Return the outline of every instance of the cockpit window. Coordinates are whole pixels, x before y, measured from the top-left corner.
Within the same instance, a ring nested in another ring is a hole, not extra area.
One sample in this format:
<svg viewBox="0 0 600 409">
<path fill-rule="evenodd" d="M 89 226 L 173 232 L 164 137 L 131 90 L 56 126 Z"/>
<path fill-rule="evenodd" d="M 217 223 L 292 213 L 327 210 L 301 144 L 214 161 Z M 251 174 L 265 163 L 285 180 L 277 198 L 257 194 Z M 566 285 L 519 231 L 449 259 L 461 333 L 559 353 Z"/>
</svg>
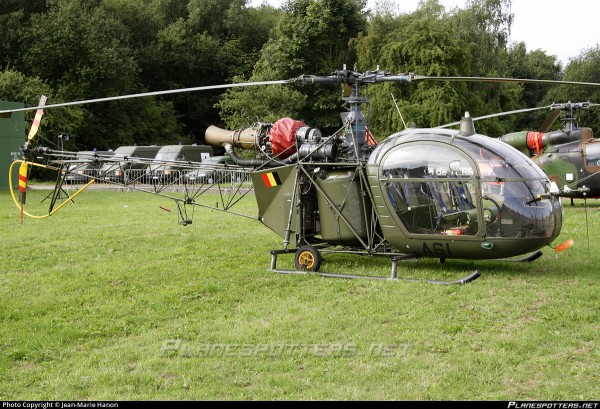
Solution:
<svg viewBox="0 0 600 409">
<path fill-rule="evenodd" d="M 408 233 L 465 236 L 480 235 L 490 237 L 552 237 L 555 223 L 552 217 L 554 204 L 549 195 L 549 179 L 534 163 L 519 152 L 496 140 L 479 141 L 474 137 L 461 139 L 457 137 L 453 144 L 439 143 L 433 141 L 411 142 L 396 145 L 382 157 L 381 170 L 381 186 L 391 207 Z"/>
<path fill-rule="evenodd" d="M 480 170 L 481 179 L 482 208 L 484 219 L 486 234 L 491 237 L 547 237 L 552 234 L 554 225 L 550 217 L 552 210 L 552 205 L 548 195 L 550 184 L 546 175 L 529 159 L 516 150 L 496 140 L 486 140 L 486 145 L 474 143 L 470 140 L 457 140 L 457 145 L 469 152 L 476 161 Z"/>
<path fill-rule="evenodd" d="M 459 151 L 440 144 L 414 144 L 397 149 L 386 158 L 383 167 L 383 174 L 386 179 L 385 186 L 389 200 L 403 224 L 409 232 L 420 234 L 464 235 L 475 235 L 478 229 L 476 200 L 472 193 L 475 189 L 475 171 L 470 161 Z"/>
<path fill-rule="evenodd" d="M 389 171 L 400 177 L 406 178 L 411 177 L 431 177 L 442 178 L 471 177 L 474 173 L 471 163 L 456 150 L 449 149 L 445 146 L 441 145 L 420 144 L 404 147 L 394 152 L 386 159 L 383 168 L 384 173 Z"/>
<path fill-rule="evenodd" d="M 548 178 L 531 160 L 515 149 L 493 138 L 487 138 L 485 144 L 479 143 L 475 143 L 473 140 L 456 138 L 455 143 L 456 145 L 467 152 L 476 161 L 481 173 L 481 177 L 485 180 L 493 180 L 523 178 Z"/>
<path fill-rule="evenodd" d="M 586 167 L 595 167 L 600 166 L 600 143 L 590 143 L 585 145 L 586 161 Z"/>
</svg>

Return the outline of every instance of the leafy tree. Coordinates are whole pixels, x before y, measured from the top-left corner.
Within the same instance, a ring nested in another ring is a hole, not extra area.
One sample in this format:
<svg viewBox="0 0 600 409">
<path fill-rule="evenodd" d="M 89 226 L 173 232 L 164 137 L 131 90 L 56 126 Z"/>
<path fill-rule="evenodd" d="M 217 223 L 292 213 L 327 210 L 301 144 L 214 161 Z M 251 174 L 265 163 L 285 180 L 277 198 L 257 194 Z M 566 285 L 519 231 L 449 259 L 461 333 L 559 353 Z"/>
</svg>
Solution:
<svg viewBox="0 0 600 409">
<path fill-rule="evenodd" d="M 410 72 L 431 77 L 444 76 L 474 77 L 481 76 L 503 76 L 506 72 L 506 40 L 511 20 L 506 7 L 511 2 L 504 0 L 476 0 L 469 2 L 467 8 L 446 11 L 437 0 L 422 1 L 415 12 L 396 16 L 388 9 L 374 15 L 370 21 L 368 34 L 356 38 L 360 67 L 380 67 L 393 73 Z M 505 84 L 483 84 L 465 82 L 420 81 L 415 84 L 386 84 L 369 90 L 371 98 L 372 128 L 377 135 L 384 136 L 402 129 L 404 124 L 393 103 L 392 95 L 395 97 L 405 122 L 424 127 L 441 125 L 456 121 L 467 111 L 474 117 L 517 107 L 520 96 L 519 85 Z M 500 119 L 477 123 L 477 131 L 483 133 L 501 133 L 504 128 Z"/>
<path fill-rule="evenodd" d="M 82 5 L 76 0 L 56 0 L 46 14 L 32 15 L 30 28 L 25 39 L 28 51 L 24 59 L 29 75 L 43 77 L 54 90 L 57 98 L 69 101 L 136 93 L 144 90 L 138 75 L 138 65 L 131 47 L 131 35 L 127 27 L 110 12 L 110 7 L 101 8 L 92 0 Z M 121 141 L 147 139 L 159 140 L 172 138 L 176 140 L 177 127 L 172 125 L 177 122 L 171 105 L 146 98 L 140 101 L 129 100 L 116 103 L 93 104 L 82 107 L 84 118 L 81 127 L 76 130 L 80 148 L 90 148 L 89 143 L 97 147 L 109 144 L 120 145 Z M 157 112 L 162 114 L 142 117 L 146 126 L 140 126 L 138 118 L 145 112 Z"/>
<path fill-rule="evenodd" d="M 564 80 L 568 81 L 585 82 L 600 82 L 600 45 L 584 50 L 576 57 L 570 60 L 564 72 Z M 600 90 L 586 86 L 561 85 L 550 89 L 545 100 L 548 104 L 552 103 L 581 102 L 589 101 L 593 103 L 600 103 Z M 597 132 L 600 128 L 600 111 L 597 107 L 587 110 L 581 110 L 575 113 L 581 126 L 590 127 Z M 556 127 L 560 127 L 560 122 L 556 122 Z"/>
<path fill-rule="evenodd" d="M 62 102 L 54 99 L 54 93 L 50 86 L 38 77 L 28 77 L 18 71 L 12 70 L 0 71 L 0 100 L 15 101 L 23 102 L 25 106 L 37 106 L 41 95 L 47 96 L 49 100 L 56 102 Z M 43 124 L 38 131 L 37 138 L 44 139 L 52 144 L 56 142 L 55 138 L 60 133 L 73 134 L 81 124 L 83 119 L 83 111 L 78 108 L 69 109 L 59 108 L 45 111 L 43 119 Z M 27 111 L 25 114 L 26 123 L 28 127 L 30 126 L 36 111 Z"/>
<path fill-rule="evenodd" d="M 27 30 L 30 19 L 32 15 L 46 12 L 48 8 L 46 0 L 32 0 L 28 1 L 20 0 L 3 0 L 0 15 L 0 68 L 8 68 L 23 69 L 21 56 L 28 51 L 23 46 L 22 39 Z"/>
<path fill-rule="evenodd" d="M 224 83 L 227 72 L 226 59 L 221 43 L 215 38 L 206 33 L 193 34 L 184 20 L 179 20 L 159 32 L 151 54 L 145 62 L 148 74 L 145 79 L 150 88 L 158 90 L 177 89 Z M 216 111 L 213 107 L 217 97 L 215 92 L 175 94 L 164 98 L 173 103 L 183 125 L 184 134 L 197 136 L 193 137 L 196 142 L 201 142 L 200 136 L 206 126 L 219 121 Z"/>
<path fill-rule="evenodd" d="M 99 97 L 135 89 L 137 65 L 131 56 L 131 50 L 128 46 L 129 40 L 127 29 L 103 10 L 98 8 L 87 9 L 74 0 L 61 0 L 45 14 L 34 15 L 31 20 L 31 26 L 26 39 L 28 52 L 24 60 L 28 68 L 28 74 L 43 77 L 67 99 Z"/>
<path fill-rule="evenodd" d="M 148 7 L 152 9 L 155 15 L 162 18 L 164 26 L 173 23 L 178 20 L 187 18 L 188 12 L 188 0 L 150 0 Z"/>
<path fill-rule="evenodd" d="M 245 81 L 282 80 L 302 75 L 327 75 L 345 65 L 365 71 L 378 67 L 394 73 L 405 72 L 434 76 L 501 76 L 558 79 L 561 73 L 556 61 L 539 50 L 528 51 L 523 43 L 506 47 L 512 19 L 509 0 L 470 0 L 464 9 L 445 10 L 437 0 L 422 1 L 415 13 L 396 15 L 392 1 L 379 0 L 374 10 L 366 10 L 364 0 L 286 0 L 280 10 L 264 4 L 254 9 L 244 0 L 6 0 L 0 12 L 0 66 L 6 99 L 22 98 L 34 106 L 42 92 L 56 102 Z M 273 121 L 288 115 L 330 133 L 341 127 L 339 113 L 343 110 L 339 87 L 279 85 L 230 89 L 219 102 L 222 91 L 174 94 L 155 98 L 150 97 L 47 111 L 46 132 L 70 132 L 81 149 L 114 147 L 131 143 L 175 143 L 181 140 L 201 143 L 204 130 L 210 123 L 233 128 L 244 127 L 258 120 Z M 375 134 L 381 137 L 404 128 L 391 97 L 395 96 L 405 121 L 422 126 L 435 126 L 455 121 L 467 110 L 474 116 L 538 105 L 549 87 L 510 84 L 422 81 L 409 84 L 380 83 L 369 89 L 370 104 L 365 107 Z M 497 135 L 529 125 L 530 115 L 479 121 L 477 131 Z M 574 77 L 590 77 L 594 72 L 595 55 L 592 49 L 571 62 L 564 74 Z M 574 88 L 551 87 L 554 91 L 549 98 L 575 100 Z M 31 95 L 10 92 L 11 86 L 23 86 Z"/>
<path fill-rule="evenodd" d="M 188 22 L 193 33 L 206 33 L 217 38 L 227 38 L 228 30 L 227 24 L 223 24 L 227 19 L 229 12 L 239 12 L 245 4 L 247 0 L 189 0 L 188 10 L 189 12 Z"/>
<path fill-rule="evenodd" d="M 527 51 L 525 43 L 521 42 L 511 46 L 506 54 L 507 76 L 517 78 L 560 80 L 562 76 L 561 66 L 557 62 L 555 56 L 548 56 L 541 50 Z M 545 105 L 544 99 L 551 86 L 539 84 L 524 84 L 520 86 L 520 97 L 517 106 L 513 109 L 524 108 L 532 108 Z M 532 129 L 533 124 L 541 124 L 547 112 L 539 111 L 540 112 L 526 113 L 516 115 L 506 119 L 505 122 L 511 121 L 513 131 L 528 129 Z"/>
<path fill-rule="evenodd" d="M 297 0 L 285 3 L 283 8 L 286 13 L 282 16 L 263 49 L 250 80 L 278 80 L 292 78 L 302 74 L 326 75 L 346 64 L 352 66 L 357 57 L 349 42 L 366 28 L 366 17 L 361 13 L 365 2 L 349 0 Z M 247 88 L 231 90 L 219 104 L 222 118 L 230 128 L 235 128 L 245 126 L 259 118 L 272 121 L 285 116 L 290 116 L 304 121 L 326 132 L 335 130 L 341 126 L 339 116 L 341 101 L 339 90 L 328 87 L 302 87 L 296 88 L 279 86 L 274 88 L 266 87 L 251 89 Z"/>
<path fill-rule="evenodd" d="M 0 15 L 0 68 L 20 68 L 21 52 L 21 39 L 23 35 L 23 27 L 25 23 L 25 17 L 23 11 L 15 11 L 13 12 Z"/>
<path fill-rule="evenodd" d="M 259 58 L 262 47 L 267 43 L 272 30 L 276 25 L 283 12 L 283 11 L 267 5 L 263 5 L 257 8 L 241 8 L 239 11 L 232 8 L 229 9 L 226 22 L 228 30 L 228 34 L 225 40 L 225 44 L 228 70 L 228 79 L 238 76 L 243 76 L 248 77 L 252 72 L 253 67 Z"/>
<path fill-rule="evenodd" d="M 388 13 L 383 15 L 376 14 L 371 21 L 369 35 L 357 38 L 359 61 L 361 67 L 379 67 L 393 73 L 412 72 L 422 75 L 441 76 L 456 76 L 468 67 L 471 56 L 465 54 L 461 43 L 455 35 L 452 21 L 445 17 L 443 7 L 436 1 L 428 1 L 413 13 L 400 15 L 395 17 Z M 392 95 L 396 98 L 405 121 L 415 122 L 419 126 L 435 126 L 454 121 L 460 115 L 467 96 L 465 83 L 421 82 L 416 84 L 386 84 L 374 87 L 369 91 L 371 98 L 372 128 L 377 135 L 381 134 L 385 135 L 402 129 L 403 124 L 393 104 Z"/>
<path fill-rule="evenodd" d="M 45 0 L 3 0 L 2 5 L 2 14 L 10 14 L 16 12 L 22 12 L 25 17 L 29 16 L 35 13 L 42 13 L 47 11 L 48 7 L 48 2 Z"/>
<path fill-rule="evenodd" d="M 239 0 L 224 2 L 194 0 L 189 3 L 189 18 L 177 20 L 158 31 L 155 41 L 146 48 L 146 55 L 142 62 L 142 81 L 152 89 L 174 89 L 228 83 L 234 76 L 248 74 L 256 60 L 258 52 L 267 38 L 272 25 L 278 15 L 272 7 L 245 8 L 246 1 Z M 169 97 L 180 116 L 184 132 L 192 140 L 202 143 L 204 129 L 210 125 L 220 123 L 215 104 L 222 91 L 201 92 L 203 93 L 177 94 Z"/>
<path fill-rule="evenodd" d="M 39 78 L 51 91 L 50 102 L 81 100 L 159 90 L 226 83 L 237 75 L 249 75 L 262 47 L 282 11 L 269 6 L 246 8 L 247 0 L 208 1 L 196 0 L 6 0 L 0 12 L 0 69 L 12 68 L 28 78 Z M 175 143 L 180 140 L 200 142 L 205 126 L 219 121 L 214 105 L 218 92 L 175 95 L 87 105 L 66 109 L 77 113 L 69 132 L 77 136 L 81 149 L 93 146 L 112 147 L 131 142 Z"/>
<path fill-rule="evenodd" d="M 123 40 L 127 42 L 127 46 L 135 52 L 135 59 L 144 58 L 140 54 L 151 42 L 155 40 L 158 32 L 167 25 L 171 23 L 163 13 L 165 4 L 163 2 L 144 0 L 103 0 L 101 7 L 104 12 L 123 26 L 127 33 L 126 35 L 122 34 L 120 36 Z"/>
<path fill-rule="evenodd" d="M 453 10 L 451 18 L 454 24 L 455 34 L 459 39 L 464 49 L 477 57 L 470 59 L 470 73 L 475 76 L 489 75 L 504 72 L 504 66 L 498 57 L 506 50 L 510 28 L 513 18 L 510 12 L 511 0 L 468 0 L 466 8 Z"/>
</svg>

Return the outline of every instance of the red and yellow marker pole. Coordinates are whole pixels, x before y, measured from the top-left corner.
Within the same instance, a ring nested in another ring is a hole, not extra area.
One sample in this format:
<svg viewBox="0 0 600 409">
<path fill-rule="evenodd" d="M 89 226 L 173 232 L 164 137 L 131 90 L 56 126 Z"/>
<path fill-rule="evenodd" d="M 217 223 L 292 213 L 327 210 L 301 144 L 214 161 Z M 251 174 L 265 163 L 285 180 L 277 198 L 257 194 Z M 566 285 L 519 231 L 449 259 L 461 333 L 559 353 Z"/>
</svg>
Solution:
<svg viewBox="0 0 600 409">
<path fill-rule="evenodd" d="M 21 209 L 21 224 L 23 224 L 24 216 L 24 206 L 26 202 L 26 195 L 27 183 L 28 169 L 27 162 L 23 161 L 20 166 L 19 169 L 18 186 L 19 192 L 18 196 Z"/>
<path fill-rule="evenodd" d="M 23 222 L 23 215 L 36 219 L 42 219 L 51 216 L 67 204 L 73 200 L 67 200 L 46 214 L 42 215 L 33 215 L 24 210 L 25 197 L 27 181 L 28 166 L 53 170 L 59 172 L 61 169 L 33 162 L 27 162 L 23 160 L 16 160 L 9 166 L 9 190 L 14 203 L 21 211 L 21 222 Z M 20 164 L 19 169 L 19 177 L 18 198 L 15 192 L 12 180 L 13 169 L 16 164 Z M 73 199 L 81 193 L 88 187 L 96 181 L 92 179 L 69 198 Z M 23 181 L 22 177 L 22 173 L 25 177 Z"/>
</svg>

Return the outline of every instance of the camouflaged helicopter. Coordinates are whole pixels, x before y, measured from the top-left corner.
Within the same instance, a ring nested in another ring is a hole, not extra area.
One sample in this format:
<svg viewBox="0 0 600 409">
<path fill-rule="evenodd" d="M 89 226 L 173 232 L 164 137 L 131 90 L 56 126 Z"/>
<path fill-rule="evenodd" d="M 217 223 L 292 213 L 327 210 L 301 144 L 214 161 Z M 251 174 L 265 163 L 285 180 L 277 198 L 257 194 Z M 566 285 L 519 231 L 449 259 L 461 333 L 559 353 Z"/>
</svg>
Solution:
<svg viewBox="0 0 600 409">
<path fill-rule="evenodd" d="M 516 148 L 529 157 L 549 176 L 550 180 L 562 188 L 562 195 L 571 199 L 600 198 L 600 139 L 594 137 L 592 128 L 586 127 L 581 127 L 575 115 L 575 111 L 583 109 L 589 109 L 600 105 L 587 102 L 554 103 L 549 107 L 550 112 L 540 127 L 535 131 L 523 131 L 504 135 L 499 139 Z M 552 125 L 557 119 L 561 116 L 562 127 L 558 130 L 550 131 Z"/>
<path fill-rule="evenodd" d="M 249 170 L 258 209 L 256 219 L 282 238 L 282 248 L 271 250 L 270 270 L 279 273 L 314 273 L 326 276 L 353 278 L 357 276 L 319 272 L 323 256 L 334 253 L 388 257 L 392 264 L 390 279 L 398 279 L 397 262 L 419 258 L 484 260 L 533 261 L 542 255 L 541 248 L 551 245 L 561 232 L 563 213 L 560 197 L 563 193 L 532 160 L 517 149 L 497 139 L 478 134 L 468 113 L 461 119 L 459 129 L 425 128 L 409 128 L 392 134 L 377 144 L 371 135 L 361 107 L 368 102 L 366 88 L 370 85 L 384 82 L 459 81 L 565 84 L 583 84 L 574 82 L 499 78 L 417 76 L 413 74 L 392 74 L 380 70 L 361 72 L 344 68 L 325 76 L 303 76 L 289 80 L 239 83 L 137 94 L 49 105 L 44 108 L 181 92 L 192 92 L 210 89 L 252 86 L 296 84 L 343 85 L 343 98 L 347 111 L 342 114 L 342 127 L 329 136 L 300 121 L 284 117 L 273 123 L 259 122 L 245 129 L 227 130 L 211 126 L 206 130 L 205 141 L 211 145 L 223 147 L 237 165 Z M 131 185 L 135 189 L 169 197 L 177 203 L 181 225 L 191 224 L 187 208 L 198 206 L 232 212 L 233 207 L 249 190 L 228 189 L 228 199 L 212 207 L 198 199 L 212 187 L 219 187 L 219 179 L 206 186 L 185 185 L 183 195 L 168 194 L 159 186 Z M 63 173 L 70 153 L 26 144 L 22 164 L 36 166 L 32 158 L 42 155 L 49 159 L 49 164 Z M 284 254 L 293 254 L 295 270 L 277 269 L 277 258 Z M 463 284 L 476 279 L 481 273 L 477 270 L 468 276 L 455 281 L 426 280 L 438 284 Z M 247 159 L 238 154 L 240 149 L 255 149 L 256 157 Z M 178 162 L 178 166 L 193 170 L 198 164 Z M 96 155 L 94 160 L 111 161 Z M 58 180 L 55 192 L 62 185 Z M 567 248 L 568 243 L 556 247 Z"/>
</svg>

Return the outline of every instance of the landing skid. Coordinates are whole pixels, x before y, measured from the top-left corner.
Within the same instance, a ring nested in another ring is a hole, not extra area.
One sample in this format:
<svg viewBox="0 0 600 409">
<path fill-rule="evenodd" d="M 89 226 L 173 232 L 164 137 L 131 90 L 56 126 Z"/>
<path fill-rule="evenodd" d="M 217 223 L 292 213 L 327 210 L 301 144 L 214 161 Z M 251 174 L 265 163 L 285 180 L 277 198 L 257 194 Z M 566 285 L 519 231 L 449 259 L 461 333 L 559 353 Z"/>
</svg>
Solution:
<svg viewBox="0 0 600 409">
<path fill-rule="evenodd" d="M 431 284 L 446 285 L 456 285 L 465 284 L 475 280 L 482 274 L 477 270 L 463 278 L 457 280 L 447 281 L 414 279 L 398 277 L 397 272 L 397 265 L 398 261 L 417 258 L 417 256 L 411 255 L 400 255 L 391 257 L 392 268 L 390 277 L 358 275 L 312 271 L 306 269 L 300 270 L 293 270 L 277 269 L 276 264 L 278 254 L 287 254 L 294 253 L 294 250 L 271 250 L 271 262 L 269 271 L 281 274 L 317 275 L 325 277 L 351 279 L 362 278 L 379 280 L 394 281 L 400 280 L 414 282 L 426 282 Z"/>
<path fill-rule="evenodd" d="M 520 258 L 504 259 L 496 259 L 497 261 L 514 262 L 531 262 L 537 259 L 543 255 L 543 253 L 541 250 L 537 250 L 537 251 L 525 257 Z"/>
</svg>

